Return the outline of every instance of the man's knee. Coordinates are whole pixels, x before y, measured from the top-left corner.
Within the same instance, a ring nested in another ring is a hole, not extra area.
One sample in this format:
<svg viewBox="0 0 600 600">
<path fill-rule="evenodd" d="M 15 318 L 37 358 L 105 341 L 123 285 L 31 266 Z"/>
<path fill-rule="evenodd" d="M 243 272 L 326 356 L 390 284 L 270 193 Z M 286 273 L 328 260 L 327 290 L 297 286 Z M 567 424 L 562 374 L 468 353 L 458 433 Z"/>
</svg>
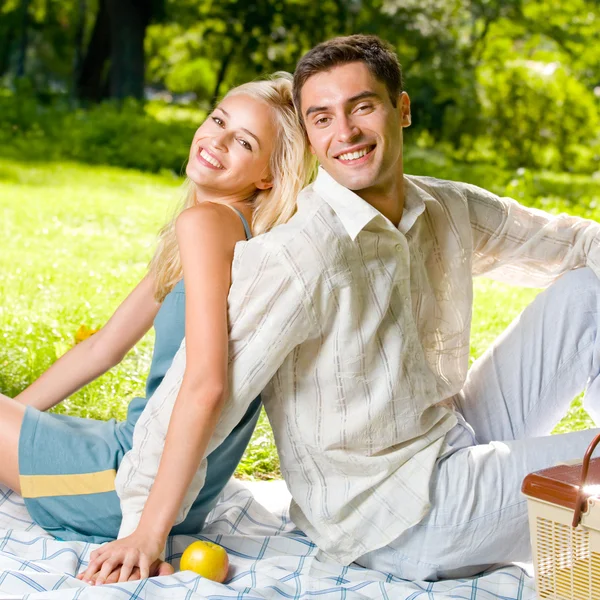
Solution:
<svg viewBox="0 0 600 600">
<path fill-rule="evenodd" d="M 570 271 L 561 276 L 551 287 L 562 293 L 572 296 L 581 301 L 586 297 L 600 299 L 600 278 L 596 275 L 592 269 L 588 267 L 584 267 Z"/>
<path fill-rule="evenodd" d="M 587 267 L 576 269 L 569 271 L 558 280 L 565 285 L 572 286 L 579 288 L 596 288 L 600 287 L 600 279 L 591 268 Z"/>
</svg>

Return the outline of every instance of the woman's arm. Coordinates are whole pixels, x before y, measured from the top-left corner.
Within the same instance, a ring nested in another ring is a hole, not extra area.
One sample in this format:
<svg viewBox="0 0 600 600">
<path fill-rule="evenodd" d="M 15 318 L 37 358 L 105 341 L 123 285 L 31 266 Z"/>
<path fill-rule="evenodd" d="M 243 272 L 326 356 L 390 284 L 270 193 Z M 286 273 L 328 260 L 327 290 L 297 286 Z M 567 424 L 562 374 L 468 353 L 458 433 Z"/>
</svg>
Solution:
<svg viewBox="0 0 600 600">
<path fill-rule="evenodd" d="M 44 411 L 54 406 L 120 362 L 126 354 L 150 328 L 160 306 L 154 299 L 154 287 L 153 278 L 148 274 L 136 287 L 121 304 L 106 324 L 94 335 L 75 346 L 61 357 L 35 381 L 15 398 L 21 402 Z"/>
<path fill-rule="evenodd" d="M 102 584 L 112 572 L 120 568 L 119 581 L 127 581 L 134 569 L 139 566 L 141 579 L 148 576 L 150 567 L 161 554 L 187 490 L 203 458 L 227 396 L 228 356 L 227 300 L 231 279 L 231 265 L 236 242 L 244 238 L 242 225 L 237 216 L 227 207 L 206 203 L 183 212 L 177 220 L 176 229 L 183 269 L 186 293 L 186 366 L 182 383 L 169 424 L 166 440 L 157 475 L 137 529 L 132 535 L 104 546 L 95 552 L 91 562 L 81 578 L 88 581 L 100 570 L 95 584 Z"/>
</svg>

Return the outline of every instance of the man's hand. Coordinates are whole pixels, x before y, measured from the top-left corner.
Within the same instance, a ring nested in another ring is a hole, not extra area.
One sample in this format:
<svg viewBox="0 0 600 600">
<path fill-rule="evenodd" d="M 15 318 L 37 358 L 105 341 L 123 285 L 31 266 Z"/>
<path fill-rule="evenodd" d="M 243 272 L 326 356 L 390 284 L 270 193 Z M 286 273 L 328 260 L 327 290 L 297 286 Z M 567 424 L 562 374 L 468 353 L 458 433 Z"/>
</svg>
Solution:
<svg viewBox="0 0 600 600">
<path fill-rule="evenodd" d="M 134 579 L 144 579 L 151 576 L 170 574 L 174 572 L 173 568 L 159 558 L 165 542 L 137 531 L 128 537 L 108 543 L 91 553 L 90 562 L 86 570 L 76 577 L 82 581 L 99 585 L 109 582 L 124 582 Z"/>
</svg>

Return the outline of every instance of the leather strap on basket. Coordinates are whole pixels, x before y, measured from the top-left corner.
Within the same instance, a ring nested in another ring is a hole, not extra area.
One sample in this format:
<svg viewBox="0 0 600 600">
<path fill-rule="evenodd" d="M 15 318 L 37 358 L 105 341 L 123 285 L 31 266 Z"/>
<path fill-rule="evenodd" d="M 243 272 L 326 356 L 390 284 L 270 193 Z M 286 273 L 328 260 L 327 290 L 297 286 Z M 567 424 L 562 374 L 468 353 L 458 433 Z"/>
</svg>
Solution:
<svg viewBox="0 0 600 600">
<path fill-rule="evenodd" d="M 574 528 L 579 525 L 583 508 L 586 503 L 587 498 L 584 491 L 587 481 L 590 460 L 593 452 L 600 441 L 600 433 L 591 442 L 586 451 L 583 461 L 581 471 L 581 481 L 578 492 L 572 525 Z"/>
</svg>

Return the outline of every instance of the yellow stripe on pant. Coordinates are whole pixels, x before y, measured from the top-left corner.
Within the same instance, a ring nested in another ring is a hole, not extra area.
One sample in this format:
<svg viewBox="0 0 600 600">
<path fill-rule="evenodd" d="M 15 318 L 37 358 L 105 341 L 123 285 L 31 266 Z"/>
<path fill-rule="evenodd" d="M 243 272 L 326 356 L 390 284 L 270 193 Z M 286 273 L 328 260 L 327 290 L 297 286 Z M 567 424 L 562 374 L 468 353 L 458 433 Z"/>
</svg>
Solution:
<svg viewBox="0 0 600 600">
<path fill-rule="evenodd" d="M 53 475 L 20 475 L 21 494 L 23 498 L 34 498 L 54 496 L 69 496 L 111 492 L 115 490 L 115 484 L 116 470 L 113 469 L 99 472 L 81 474 Z"/>
</svg>

